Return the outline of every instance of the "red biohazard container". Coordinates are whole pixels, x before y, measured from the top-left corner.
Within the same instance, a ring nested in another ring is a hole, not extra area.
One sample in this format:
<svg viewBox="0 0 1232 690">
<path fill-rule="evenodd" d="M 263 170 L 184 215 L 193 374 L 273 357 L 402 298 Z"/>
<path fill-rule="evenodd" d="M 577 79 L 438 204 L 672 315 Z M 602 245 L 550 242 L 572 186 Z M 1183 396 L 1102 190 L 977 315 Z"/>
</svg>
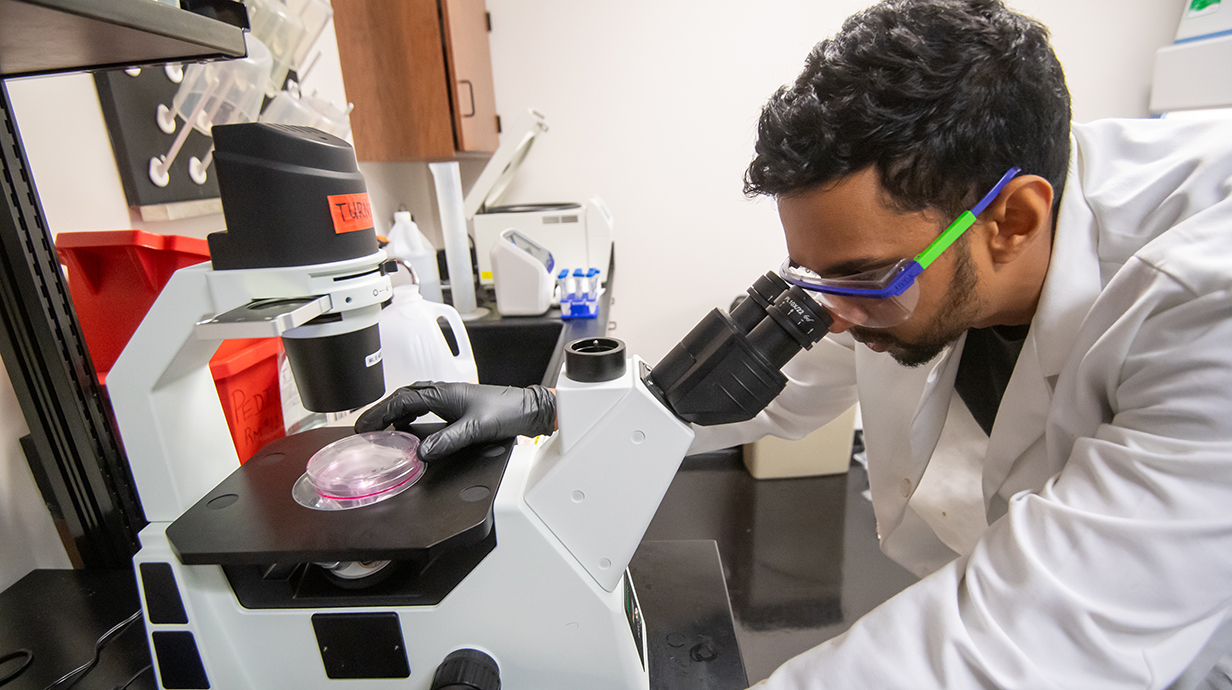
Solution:
<svg viewBox="0 0 1232 690">
<path fill-rule="evenodd" d="M 139 230 L 59 233 L 55 239 L 58 256 L 65 266 L 73 304 L 100 382 L 105 383 L 106 375 L 175 270 L 209 260 L 208 243 L 202 239 L 172 235 L 160 235 Z M 209 363 L 239 459 L 246 460 L 268 442 L 284 435 L 278 372 L 279 338 L 225 341 Z"/>
<path fill-rule="evenodd" d="M 281 344 L 278 338 L 226 340 L 211 360 L 210 368 L 239 459 L 243 463 L 268 443 L 285 435 L 280 391 L 279 368 L 279 355 Z"/>
<path fill-rule="evenodd" d="M 170 235 L 159 235 L 138 230 L 79 232 L 59 233 L 55 239 L 57 254 L 65 266 L 73 303 L 90 354 L 101 382 L 112 366 L 173 273 L 180 268 L 210 260 L 208 243 L 202 239 Z"/>
</svg>

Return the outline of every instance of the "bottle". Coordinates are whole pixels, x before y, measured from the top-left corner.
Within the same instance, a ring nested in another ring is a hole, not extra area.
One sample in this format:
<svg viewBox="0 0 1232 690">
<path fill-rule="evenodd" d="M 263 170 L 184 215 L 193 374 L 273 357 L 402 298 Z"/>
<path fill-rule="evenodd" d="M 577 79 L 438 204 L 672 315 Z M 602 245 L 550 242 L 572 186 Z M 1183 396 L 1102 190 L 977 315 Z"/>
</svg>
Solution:
<svg viewBox="0 0 1232 690">
<path fill-rule="evenodd" d="M 404 260 L 411 265 L 419 282 L 419 293 L 423 298 L 436 303 L 443 303 L 438 266 L 435 249 L 413 221 L 409 212 L 399 211 L 394 214 L 395 222 L 388 235 L 389 243 L 387 251 L 391 257 Z"/>
<path fill-rule="evenodd" d="M 419 381 L 452 381 L 478 383 L 478 374 L 467 332 L 458 312 L 448 305 L 423 300 L 416 285 L 401 285 L 394 288 L 392 303 L 382 311 L 379 322 L 386 390 L 387 395 L 399 387 Z"/>
</svg>

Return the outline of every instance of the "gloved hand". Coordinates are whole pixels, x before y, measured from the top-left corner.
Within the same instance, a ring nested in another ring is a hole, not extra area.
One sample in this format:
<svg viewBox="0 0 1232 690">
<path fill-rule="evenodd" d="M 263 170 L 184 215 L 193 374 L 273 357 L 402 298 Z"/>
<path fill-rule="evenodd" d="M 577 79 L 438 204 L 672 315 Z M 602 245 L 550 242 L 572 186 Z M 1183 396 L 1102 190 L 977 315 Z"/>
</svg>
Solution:
<svg viewBox="0 0 1232 690">
<path fill-rule="evenodd" d="M 524 388 L 445 382 L 418 382 L 401 388 L 362 414 L 354 425 L 357 433 L 381 430 L 392 424 L 405 424 L 428 412 L 435 413 L 450 425 L 425 438 L 419 447 L 418 453 L 421 460 L 427 462 L 444 457 L 472 444 L 523 435 L 532 436 L 552 433 L 556 426 L 556 401 L 554 392 L 537 384 Z"/>
</svg>

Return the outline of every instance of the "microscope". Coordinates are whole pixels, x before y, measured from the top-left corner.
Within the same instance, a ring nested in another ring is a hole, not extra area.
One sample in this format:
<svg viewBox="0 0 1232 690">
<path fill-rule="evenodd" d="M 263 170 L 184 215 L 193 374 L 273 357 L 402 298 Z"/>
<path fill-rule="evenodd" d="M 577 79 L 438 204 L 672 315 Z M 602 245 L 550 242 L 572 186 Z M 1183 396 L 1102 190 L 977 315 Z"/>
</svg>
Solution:
<svg viewBox="0 0 1232 690">
<path fill-rule="evenodd" d="M 324 427 L 277 440 L 239 465 L 208 372 L 208 360 L 222 338 L 280 335 L 308 409 L 329 412 L 357 408 L 383 395 L 377 317 L 391 295 L 384 254 L 376 246 L 362 181 L 347 143 L 315 130 L 260 124 L 215 127 L 216 159 L 228 231 L 210 236 L 212 264 L 181 269 L 174 275 L 108 377 L 116 416 L 148 520 L 134 563 L 159 687 L 240 690 L 358 688 L 514 690 L 648 690 L 646 629 L 628 564 L 694 437 L 692 425 L 750 420 L 785 388 L 782 365 L 825 335 L 832 320 L 819 304 L 771 272 L 757 280 L 731 314 L 715 308 L 653 369 L 614 338 L 588 338 L 568 344 L 557 389 L 559 430 L 532 443 L 515 445 L 513 439 L 470 447 L 432 465 L 412 487 L 385 501 L 341 511 L 314 510 L 296 501 L 291 491 L 315 452 L 354 433 L 350 428 Z M 423 436 L 440 426 L 411 425 L 410 432 Z"/>
</svg>

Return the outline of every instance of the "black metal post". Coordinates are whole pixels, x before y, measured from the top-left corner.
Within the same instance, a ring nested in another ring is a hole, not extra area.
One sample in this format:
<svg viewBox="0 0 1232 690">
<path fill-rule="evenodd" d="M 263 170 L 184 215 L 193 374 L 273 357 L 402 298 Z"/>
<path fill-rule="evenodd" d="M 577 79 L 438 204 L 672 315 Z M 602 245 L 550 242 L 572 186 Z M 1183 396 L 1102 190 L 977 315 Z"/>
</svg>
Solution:
<svg viewBox="0 0 1232 690">
<path fill-rule="evenodd" d="M 0 79 L 0 266 L 0 352 L 31 433 L 26 453 L 74 562 L 88 568 L 127 568 L 138 547 L 137 532 L 146 524 L 119 439 L 118 431 L 85 345 L 21 141 L 5 81 Z"/>
</svg>

